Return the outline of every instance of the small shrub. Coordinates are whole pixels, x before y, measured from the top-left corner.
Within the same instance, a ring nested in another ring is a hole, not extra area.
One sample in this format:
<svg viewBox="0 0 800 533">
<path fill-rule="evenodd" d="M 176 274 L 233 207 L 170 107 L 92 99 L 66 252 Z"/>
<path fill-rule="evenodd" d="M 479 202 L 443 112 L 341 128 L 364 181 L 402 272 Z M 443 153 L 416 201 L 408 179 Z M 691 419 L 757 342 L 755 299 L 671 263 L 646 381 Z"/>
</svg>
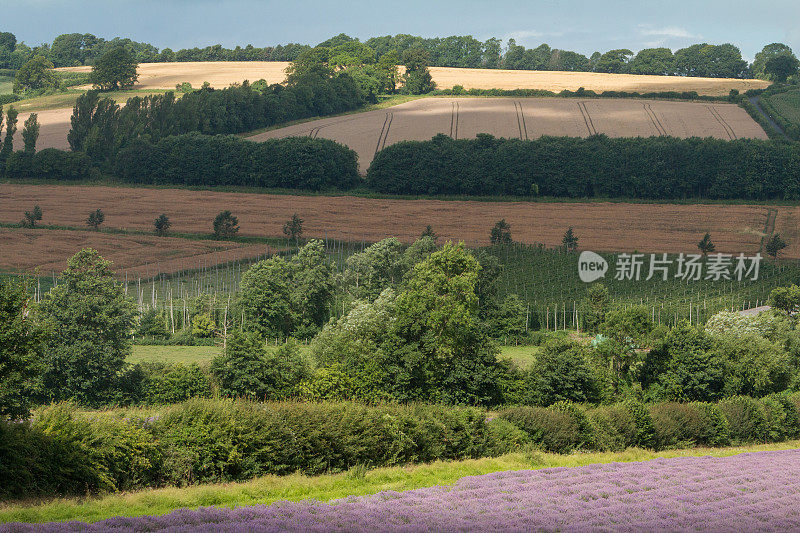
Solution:
<svg viewBox="0 0 800 533">
<path fill-rule="evenodd" d="M 527 433 L 531 442 L 541 446 L 543 450 L 558 453 L 565 453 L 581 446 L 581 433 L 576 419 L 568 412 L 538 407 L 517 407 L 505 411 L 501 414 L 502 418 L 509 421 Z"/>
<path fill-rule="evenodd" d="M 723 400 L 719 404 L 719 408 L 727 421 L 730 431 L 731 440 L 733 444 L 740 444 L 752 442 L 764 442 L 767 438 L 769 429 L 768 424 L 768 417 L 764 407 L 755 399 L 743 396 L 737 396 Z"/>
</svg>

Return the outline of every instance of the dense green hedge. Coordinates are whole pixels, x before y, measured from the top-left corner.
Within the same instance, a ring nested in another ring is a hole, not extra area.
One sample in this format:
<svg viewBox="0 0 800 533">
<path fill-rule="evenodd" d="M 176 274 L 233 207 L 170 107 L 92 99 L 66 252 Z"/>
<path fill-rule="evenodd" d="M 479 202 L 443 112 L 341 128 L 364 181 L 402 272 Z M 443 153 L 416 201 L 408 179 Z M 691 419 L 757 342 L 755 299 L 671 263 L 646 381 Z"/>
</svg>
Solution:
<svg viewBox="0 0 800 533">
<path fill-rule="evenodd" d="M 781 127 L 788 137 L 794 140 L 800 140 L 800 125 L 791 122 L 781 115 L 770 100 L 770 96 L 762 96 L 758 101 L 767 114 Z"/>
<path fill-rule="evenodd" d="M 395 194 L 542 195 L 560 197 L 618 197 L 660 199 L 702 198 L 768 200 L 800 198 L 800 144 L 743 139 L 732 141 L 699 138 L 681 139 L 666 137 L 636 138 L 614 138 L 598 135 L 587 138 L 543 137 L 537 140 L 499 139 L 482 133 L 475 140 L 455 140 L 441 134 L 428 141 L 405 141 L 388 147 L 378 153 L 370 166 L 367 177 L 369 187 L 378 192 Z"/>
<path fill-rule="evenodd" d="M 738 98 L 738 93 L 733 93 L 729 96 L 718 96 L 700 95 L 695 91 L 685 91 L 681 92 L 675 91 L 650 92 L 646 93 L 619 91 L 603 91 L 599 93 L 581 88 L 574 91 L 565 89 L 557 93 L 552 91 L 541 89 L 484 89 L 472 88 L 467 90 L 457 85 L 452 88 L 432 91 L 434 95 L 453 96 L 465 95 L 470 96 L 511 97 L 549 97 L 580 98 L 635 98 L 681 100 L 720 101 L 732 101 Z"/>
<path fill-rule="evenodd" d="M 634 402 L 585 409 L 572 405 L 568 410 L 557 404 L 548 408 L 534 407 L 515 407 L 503 411 L 500 416 L 516 425 L 526 433 L 532 442 L 549 451 L 561 453 L 576 449 L 619 450 L 633 446 L 657 449 L 664 449 L 692 446 L 718 446 L 780 441 L 800 437 L 800 395 L 778 394 L 759 399 L 741 396 L 728 398 L 716 404 L 699 402 L 642 404 Z"/>
<path fill-rule="evenodd" d="M 52 148 L 46 148 L 33 154 L 22 151 L 13 152 L 6 162 L 5 175 L 9 178 L 21 179 L 34 178 L 44 178 L 61 181 L 72 181 L 88 179 L 90 175 L 91 162 L 88 156 L 81 152 L 74 152 L 64 151 Z"/>
<path fill-rule="evenodd" d="M 421 405 L 384 405 L 371 407 L 352 403 L 318 404 L 304 403 L 258 404 L 241 401 L 196 399 L 162 409 L 152 418 L 140 412 L 81 413 L 64 403 L 39 410 L 31 424 L 0 423 L 0 499 L 60 494 L 79 494 L 154 486 L 238 480 L 269 474 L 338 472 L 356 466 L 371 467 L 448 459 L 476 458 L 510 451 L 504 443 L 520 444 L 520 432 L 505 427 L 490 431 L 482 409 Z"/>
<path fill-rule="evenodd" d="M 350 189 L 361 180 L 358 174 L 356 152 L 331 140 L 305 137 L 292 137 L 256 143 L 231 136 L 209 136 L 193 133 L 166 137 L 155 143 L 140 138 L 118 152 L 115 159 L 115 175 L 123 181 L 134 183 L 209 186 L 246 186 L 311 190 Z"/>
<path fill-rule="evenodd" d="M 587 408 L 563 401 L 550 407 L 514 407 L 501 412 L 498 418 L 488 418 L 484 409 L 427 405 L 384 405 L 370 406 L 354 403 L 251 403 L 242 401 L 194 399 L 164 408 L 151 417 L 147 411 L 80 412 L 68 404 L 59 404 L 41 409 L 30 423 L 0 423 L 0 499 L 69 494 L 82 494 L 157 486 L 241 480 L 267 474 L 340 472 L 356 466 L 371 467 L 492 456 L 532 446 L 552 452 L 568 452 L 576 449 L 619 450 L 632 446 L 661 449 L 700 445 L 711 446 L 776 441 L 800 437 L 800 395 L 781 394 L 763 398 L 735 397 L 716 403 L 670 403 L 644 404 L 635 402 Z"/>
</svg>

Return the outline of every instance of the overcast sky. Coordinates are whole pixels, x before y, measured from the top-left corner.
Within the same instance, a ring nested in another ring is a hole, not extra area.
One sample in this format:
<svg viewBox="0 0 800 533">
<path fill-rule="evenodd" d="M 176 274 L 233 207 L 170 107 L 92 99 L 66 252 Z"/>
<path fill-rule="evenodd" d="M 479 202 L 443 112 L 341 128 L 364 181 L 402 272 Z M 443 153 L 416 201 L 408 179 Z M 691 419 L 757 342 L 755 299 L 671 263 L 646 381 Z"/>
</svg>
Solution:
<svg viewBox="0 0 800 533">
<path fill-rule="evenodd" d="M 353 0 L 333 2 L 310 0 L 0 0 L 0 31 L 11 31 L 28 44 L 50 42 L 57 34 L 74 32 L 91 33 L 106 38 L 121 36 L 175 49 L 220 43 L 227 47 L 251 43 L 260 46 L 291 42 L 315 44 L 341 32 L 363 39 L 371 36 L 406 33 L 428 37 L 469 34 L 479 39 L 514 37 L 518 43 L 530 47 L 545 42 L 554 47 L 573 50 L 586 54 L 616 48 L 638 49 L 664 45 L 673 49 L 697 42 L 721 43 L 730 42 L 740 47 L 746 59 L 751 59 L 766 43 L 784 42 L 800 53 L 800 0 L 765 0 L 761 2 L 734 0 L 674 0 L 670 1 L 628 0 L 585 1 L 569 0 L 469 0 L 419 1 Z"/>
</svg>

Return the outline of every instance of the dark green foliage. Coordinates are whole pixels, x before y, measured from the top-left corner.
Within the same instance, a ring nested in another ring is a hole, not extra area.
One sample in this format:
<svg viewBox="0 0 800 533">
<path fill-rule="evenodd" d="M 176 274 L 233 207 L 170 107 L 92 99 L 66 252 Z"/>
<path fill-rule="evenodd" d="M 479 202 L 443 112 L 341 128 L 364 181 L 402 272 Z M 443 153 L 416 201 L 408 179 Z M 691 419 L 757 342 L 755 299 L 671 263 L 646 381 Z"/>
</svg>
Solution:
<svg viewBox="0 0 800 533">
<path fill-rule="evenodd" d="M 655 429 L 655 438 L 654 445 L 659 449 L 677 448 L 691 446 L 722 446 L 730 444 L 730 429 L 727 420 L 717 405 L 697 402 L 691 403 L 659 403 L 648 406 L 649 413 L 652 418 L 652 423 Z"/>
<path fill-rule="evenodd" d="M 570 226 L 565 233 L 562 239 L 562 245 L 567 252 L 572 252 L 576 250 L 578 245 L 578 238 L 575 234 L 573 229 L 574 228 Z"/>
<path fill-rule="evenodd" d="M 104 221 L 105 220 L 105 216 L 102 210 L 98 208 L 98 209 L 90 213 L 88 217 L 86 222 L 88 226 L 97 231 Z"/>
<path fill-rule="evenodd" d="M 599 407 L 587 412 L 588 419 L 595 430 L 594 439 L 594 446 L 600 450 L 619 451 L 631 446 L 646 448 L 654 448 L 656 444 L 654 422 L 645 405 L 634 401 L 628 401 L 624 403 Z"/>
<path fill-rule="evenodd" d="M 291 219 L 286 222 L 283 227 L 283 232 L 287 237 L 287 239 L 295 240 L 295 244 L 298 244 L 299 240 L 302 235 L 303 230 L 302 225 L 304 221 L 299 217 L 297 213 L 294 213 Z"/>
<path fill-rule="evenodd" d="M 587 287 L 586 296 L 581 305 L 582 309 L 583 322 L 580 327 L 585 331 L 595 333 L 599 331 L 600 326 L 604 321 L 610 306 L 610 295 L 607 287 L 601 283 L 595 283 Z"/>
<path fill-rule="evenodd" d="M 165 236 L 168 234 L 171 224 L 169 218 L 163 213 L 155 219 L 154 224 L 155 231 L 158 236 Z"/>
<path fill-rule="evenodd" d="M 133 54 L 124 47 L 118 47 L 107 52 L 100 57 L 93 66 L 90 78 L 91 83 L 103 90 L 113 90 L 131 87 L 138 79 L 137 69 L 138 64 Z"/>
<path fill-rule="evenodd" d="M 0 421 L 6 418 L 19 419 L 27 416 L 32 394 L 30 382 L 39 369 L 40 345 L 43 338 L 43 332 L 31 313 L 27 285 L 0 279 Z"/>
<path fill-rule="evenodd" d="M 87 249 L 81 251 L 69 260 L 67 269 L 62 272 L 59 284 L 47 293 L 39 307 L 40 317 L 48 330 L 48 337 L 44 345 L 40 394 L 42 398 L 54 400 L 73 399 L 88 405 L 98 405 L 109 399 L 118 372 L 122 370 L 125 359 L 130 353 L 129 334 L 133 325 L 134 312 L 133 305 L 126 297 L 121 286 L 114 278 L 109 264 L 95 250 Z"/>
<path fill-rule="evenodd" d="M 286 337 L 292 335 L 303 338 L 312 337 L 328 318 L 330 302 L 333 296 L 333 286 L 331 269 L 327 262 L 323 241 L 314 240 L 302 247 L 297 254 L 288 261 L 278 256 L 257 263 L 248 269 L 242 277 L 236 303 L 244 315 L 244 328 L 257 332 L 263 338 Z"/>
<path fill-rule="evenodd" d="M 698 244 L 698 248 L 701 253 L 705 256 L 709 254 L 714 252 L 716 248 L 714 244 L 711 240 L 710 234 L 707 232 Z"/>
<path fill-rule="evenodd" d="M 222 239 L 229 239 L 235 237 L 239 230 L 238 219 L 237 217 L 233 216 L 230 210 L 225 210 L 218 213 L 213 222 L 213 231 L 215 238 Z"/>
<path fill-rule="evenodd" d="M 22 179 L 41 178 L 57 181 L 76 181 L 88 179 L 92 162 L 85 153 L 58 150 L 53 148 L 45 148 L 33 154 L 22 151 L 13 152 L 6 162 L 6 177 L 12 179 Z"/>
<path fill-rule="evenodd" d="M 497 139 L 485 134 L 474 140 L 455 140 L 439 134 L 430 141 L 405 141 L 387 147 L 377 154 L 367 173 L 367 183 L 372 190 L 385 193 L 404 194 L 529 195 L 535 185 L 540 195 L 560 197 L 625 197 L 659 199 L 706 198 L 725 199 L 792 199 L 800 196 L 800 154 L 800 145 L 743 139 L 732 141 L 693 138 L 681 139 L 666 137 L 638 138 L 610 138 L 598 135 L 583 139 L 546 137 L 537 140 Z"/>
<path fill-rule="evenodd" d="M 222 396 L 237 397 L 265 401 L 283 399 L 296 396 L 298 392 L 298 385 L 311 374 L 308 364 L 300 353 L 297 343 L 292 338 L 275 351 L 266 351 L 264 341 L 254 333 L 237 333 L 228 339 L 224 355 L 215 358 L 211 365 L 211 373 L 219 385 Z"/>
<path fill-rule="evenodd" d="M 576 420 L 570 413 L 549 408 L 535 407 L 515 407 L 502 412 L 500 417 L 509 421 L 524 431 L 532 442 L 540 446 L 546 451 L 558 453 L 567 453 L 582 445 L 580 429 Z"/>
<path fill-rule="evenodd" d="M 752 398 L 741 396 L 726 399 L 719 403 L 719 408 L 728 423 L 732 444 L 741 444 L 751 442 L 763 442 L 767 440 L 769 431 L 769 423 L 768 414 L 763 404 Z"/>
<path fill-rule="evenodd" d="M 588 355 L 586 347 L 576 342 L 568 340 L 551 340 L 546 343 L 542 351 L 537 355 L 534 363 L 531 367 L 528 378 L 528 402 L 537 405 L 547 406 L 560 401 L 593 402 L 599 400 L 599 393 L 597 380 L 587 361 Z"/>
<path fill-rule="evenodd" d="M 197 186 L 240 186 L 314 190 L 350 189 L 360 181 L 357 170 L 357 155 L 351 150 L 331 140 L 293 137 L 257 143 L 230 136 L 214 136 L 190 134 L 165 137 L 155 144 L 139 139 L 121 150 L 115 157 L 115 174 L 124 181 L 134 183 L 190 185 Z"/>
<path fill-rule="evenodd" d="M 38 139 L 40 128 L 38 121 L 38 115 L 35 113 L 31 113 L 24 123 L 24 127 L 22 133 L 24 148 L 24 152 L 31 154 L 35 152 L 36 144 Z"/>
<path fill-rule="evenodd" d="M 650 350 L 646 357 L 641 377 L 644 386 L 655 384 L 650 393 L 663 399 L 683 401 L 711 401 L 722 397 L 725 384 L 725 361 L 711 350 L 711 340 L 703 331 L 684 322 L 673 328 L 659 345 Z"/>
<path fill-rule="evenodd" d="M 43 216 L 42 210 L 38 204 L 34 206 L 33 211 L 26 211 L 24 214 L 24 218 L 22 222 L 22 226 L 32 229 L 34 228 L 37 222 L 42 220 Z"/>
<path fill-rule="evenodd" d="M 786 287 L 777 287 L 771 291 L 769 299 L 769 305 L 784 312 L 788 315 L 791 315 L 800 311 L 800 287 L 793 285 Z"/>
<path fill-rule="evenodd" d="M 2 170 L 6 162 L 12 154 L 13 150 L 13 144 L 14 136 L 17 130 L 18 112 L 13 106 L 8 109 L 5 118 L 5 135 L 1 146 L 0 147 L 0 170 Z M 0 106 L 0 132 L 1 130 L 3 118 L 2 113 L 2 106 Z"/>
<path fill-rule="evenodd" d="M 17 72 L 14 82 L 14 93 L 24 93 L 30 91 L 37 91 L 57 88 L 59 84 L 58 76 L 53 72 L 54 64 L 42 56 L 35 56 L 30 60 Z"/>
<path fill-rule="evenodd" d="M 776 233 L 771 236 L 766 243 L 764 247 L 766 253 L 774 259 L 776 259 L 781 251 L 789 245 Z"/>
<path fill-rule="evenodd" d="M 495 224 L 490 233 L 490 243 L 493 245 L 506 245 L 512 243 L 512 238 L 509 224 L 503 219 Z"/>
</svg>

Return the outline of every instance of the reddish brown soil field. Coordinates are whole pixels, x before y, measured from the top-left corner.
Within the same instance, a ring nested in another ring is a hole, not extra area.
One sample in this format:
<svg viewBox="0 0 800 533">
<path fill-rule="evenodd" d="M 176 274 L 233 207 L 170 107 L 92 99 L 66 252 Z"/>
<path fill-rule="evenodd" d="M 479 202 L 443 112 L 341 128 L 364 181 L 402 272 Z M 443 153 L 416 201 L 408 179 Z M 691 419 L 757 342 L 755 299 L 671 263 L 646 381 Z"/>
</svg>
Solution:
<svg viewBox="0 0 800 533">
<path fill-rule="evenodd" d="M 547 203 L 372 199 L 352 197 L 294 196 L 162 189 L 2 184 L 0 188 L 0 222 L 17 223 L 25 210 L 38 203 L 44 212 L 43 224 L 84 227 L 88 212 L 101 207 L 106 215 L 105 227 L 150 231 L 157 214 L 168 214 L 175 232 L 211 234 L 212 221 L 218 212 L 228 208 L 239 218 L 242 235 L 281 236 L 283 223 L 296 211 L 304 221 L 304 236 L 371 242 L 393 235 L 407 242 L 414 240 L 429 223 L 443 240 L 461 240 L 472 246 L 488 244 L 490 228 L 503 217 L 510 225 L 516 242 L 558 245 L 566 228 L 573 225 L 581 248 L 602 251 L 680 252 L 696 251 L 696 244 L 707 230 L 721 252 L 757 252 L 772 209 L 775 229 L 791 243 L 784 256 L 800 258 L 800 245 L 797 225 L 799 208 L 746 205 L 686 205 L 614 203 Z M 159 263 L 163 272 L 195 267 L 207 258 L 207 264 L 265 253 L 265 246 L 240 247 L 205 241 L 143 236 L 108 235 L 85 231 L 37 231 L 8 230 L 0 244 L 3 269 L 25 268 L 59 262 L 85 245 L 108 251 L 121 268 L 143 268 L 146 264 Z M 208 248 L 233 247 L 227 260 Z M 177 259 L 177 266 L 165 267 L 170 259 Z M 37 242 L 31 236 L 53 236 Z"/>
<path fill-rule="evenodd" d="M 33 271 L 38 269 L 41 274 L 48 275 L 52 272 L 59 272 L 66 267 L 67 259 L 83 248 L 97 249 L 103 257 L 113 262 L 112 268 L 121 276 L 148 278 L 161 273 L 170 273 L 237 260 L 254 258 L 264 254 L 268 251 L 265 245 L 242 245 L 237 243 L 139 235 L 118 235 L 88 231 L 0 228 L 0 271 Z"/>
</svg>

